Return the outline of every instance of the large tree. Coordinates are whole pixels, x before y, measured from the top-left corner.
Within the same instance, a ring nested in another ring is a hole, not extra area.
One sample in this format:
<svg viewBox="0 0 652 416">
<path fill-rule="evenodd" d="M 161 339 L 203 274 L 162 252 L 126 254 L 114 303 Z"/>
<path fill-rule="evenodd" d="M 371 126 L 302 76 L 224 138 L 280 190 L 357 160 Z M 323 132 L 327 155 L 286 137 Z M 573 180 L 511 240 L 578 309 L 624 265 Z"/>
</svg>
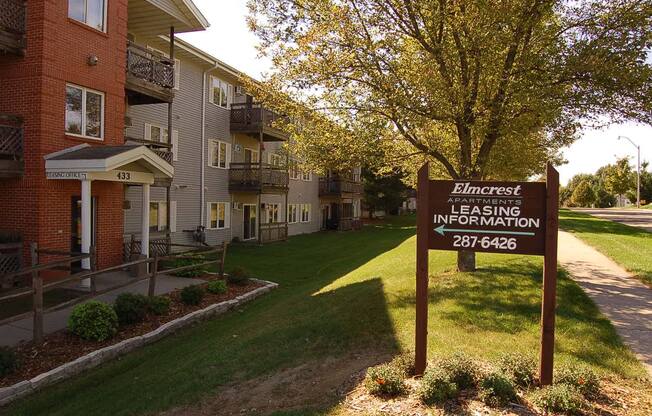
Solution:
<svg viewBox="0 0 652 416">
<path fill-rule="evenodd" d="M 474 179 L 522 179 L 542 171 L 547 160 L 559 160 L 559 149 L 573 141 L 583 124 L 632 119 L 649 123 L 652 119 L 651 66 L 645 60 L 651 45 L 652 5 L 649 0 L 493 0 L 249 0 L 251 27 L 261 40 L 261 51 L 272 59 L 275 68 L 264 85 L 252 86 L 260 96 L 301 120 L 293 130 L 294 142 L 305 160 L 340 165 L 349 160 L 372 159 L 382 166 L 399 167 L 413 173 L 423 161 L 434 161 L 432 175 Z M 471 271 L 475 266 L 474 253 L 459 253 L 458 268 Z M 318 111 L 317 119 L 333 121 L 340 127 L 325 129 L 323 123 L 306 123 L 307 110 Z M 282 104 L 274 90 L 299 105 Z"/>
</svg>

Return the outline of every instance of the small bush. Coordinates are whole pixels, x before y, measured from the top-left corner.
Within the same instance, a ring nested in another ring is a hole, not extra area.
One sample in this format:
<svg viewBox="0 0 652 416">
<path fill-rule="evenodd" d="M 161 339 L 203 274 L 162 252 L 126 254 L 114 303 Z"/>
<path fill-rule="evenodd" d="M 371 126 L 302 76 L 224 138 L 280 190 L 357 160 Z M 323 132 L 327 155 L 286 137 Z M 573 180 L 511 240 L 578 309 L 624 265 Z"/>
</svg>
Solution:
<svg viewBox="0 0 652 416">
<path fill-rule="evenodd" d="M 595 372 L 586 366 L 578 365 L 565 365 L 556 371 L 555 378 L 555 383 L 562 384 L 567 384 L 574 387 L 583 395 L 588 398 L 594 397 L 598 395 L 600 388 L 600 382 L 598 377 Z"/>
<path fill-rule="evenodd" d="M 378 396 L 395 396 L 404 392 L 405 391 L 404 376 L 401 372 L 394 367 L 388 364 L 381 364 L 381 365 L 369 368 L 366 375 L 364 382 L 365 387 L 370 394 Z"/>
<path fill-rule="evenodd" d="M 390 366 L 394 367 L 398 371 L 405 377 L 409 377 L 414 375 L 415 370 L 414 365 L 414 356 L 412 352 L 405 352 L 398 355 L 390 362 Z"/>
<path fill-rule="evenodd" d="M 420 387 L 418 390 L 418 395 L 421 401 L 427 405 L 438 404 L 442 403 L 449 399 L 454 398 L 458 392 L 458 387 L 451 379 L 450 374 L 446 371 L 438 367 L 434 367 L 426 370 L 422 378 Z"/>
<path fill-rule="evenodd" d="M 227 292 L 227 285 L 225 281 L 223 280 L 213 280 L 208 283 L 207 288 L 208 292 L 215 294 L 222 294 Z"/>
<path fill-rule="evenodd" d="M 230 273 L 227 275 L 227 279 L 228 283 L 239 285 L 244 285 L 248 283 L 249 279 L 249 274 L 244 268 L 240 267 L 235 267 L 237 268 L 232 269 Z"/>
<path fill-rule="evenodd" d="M 479 395 L 482 401 L 488 405 L 494 407 L 501 407 L 516 399 L 516 391 L 512 382 L 510 379 L 499 373 L 490 373 L 481 380 L 479 384 Z"/>
<path fill-rule="evenodd" d="M 118 318 L 120 325 L 127 325 L 141 322 L 145 318 L 148 308 L 148 299 L 145 295 L 130 293 L 122 293 L 117 297 L 113 307 Z"/>
<path fill-rule="evenodd" d="M 437 366 L 448 373 L 452 381 L 456 384 L 459 389 L 466 389 L 476 386 L 480 371 L 479 367 L 475 361 L 465 354 L 461 352 L 457 352 L 451 356 L 442 359 L 437 362 Z"/>
<path fill-rule="evenodd" d="M 182 289 L 180 294 L 180 298 L 183 303 L 187 305 L 199 305 L 204 295 L 204 291 L 201 287 L 196 285 L 188 286 Z"/>
<path fill-rule="evenodd" d="M 0 378 L 9 375 L 15 371 L 18 367 L 18 361 L 16 355 L 13 350 L 7 347 L 0 347 Z"/>
<path fill-rule="evenodd" d="M 68 327 L 71 332 L 86 340 L 98 341 L 102 341 L 115 335 L 118 328 L 118 318 L 113 308 L 109 305 L 105 303 L 97 301 L 90 301 L 74 307 L 68 321 Z"/>
<path fill-rule="evenodd" d="M 166 268 L 170 269 L 197 264 L 202 262 L 203 260 L 199 257 L 195 259 L 181 258 L 175 259 L 167 264 L 166 263 Z M 173 273 L 175 276 L 182 277 L 192 278 L 199 277 L 205 274 L 206 270 L 202 267 L 196 267 L 178 271 Z"/>
<path fill-rule="evenodd" d="M 583 397 L 579 391 L 574 387 L 568 384 L 556 384 L 551 386 L 547 386 L 534 393 L 531 398 L 533 404 L 543 411 L 550 413 L 556 413 L 575 414 L 579 413 L 584 405 Z"/>
<path fill-rule="evenodd" d="M 499 359 L 498 366 L 501 372 L 513 381 L 517 386 L 526 387 L 533 385 L 536 377 L 536 361 L 532 358 L 519 353 L 509 353 L 504 355 Z"/>
<path fill-rule="evenodd" d="M 165 315 L 169 312 L 171 301 L 169 297 L 163 296 L 155 296 L 148 299 L 147 307 L 150 312 L 155 315 Z"/>
</svg>

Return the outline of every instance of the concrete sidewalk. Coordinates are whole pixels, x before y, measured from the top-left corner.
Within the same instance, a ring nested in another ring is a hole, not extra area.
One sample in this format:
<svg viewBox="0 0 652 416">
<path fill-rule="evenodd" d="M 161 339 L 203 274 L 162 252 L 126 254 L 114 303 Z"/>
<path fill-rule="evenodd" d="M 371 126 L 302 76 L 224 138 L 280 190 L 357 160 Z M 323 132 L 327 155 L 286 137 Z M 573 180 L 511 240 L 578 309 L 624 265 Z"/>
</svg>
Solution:
<svg viewBox="0 0 652 416">
<path fill-rule="evenodd" d="M 625 344 L 629 346 L 644 365 L 652 378 L 652 290 L 636 279 L 628 272 L 607 257 L 569 233 L 560 231 L 558 261 L 570 274 L 573 279 L 579 284 L 600 309 L 612 322 Z"/>
<path fill-rule="evenodd" d="M 32 331 L 33 325 L 32 318 L 27 318 L 13 323 L 0 326 L 0 346 L 14 346 L 24 341 L 32 340 Z M 165 294 L 187 286 L 204 283 L 205 281 L 200 279 L 184 278 L 161 274 L 157 278 L 155 291 L 157 295 Z M 68 319 L 74 306 L 70 306 L 44 315 L 44 330 L 46 334 L 66 328 Z M 148 280 L 143 280 L 132 284 L 106 293 L 97 297 L 98 300 L 112 304 L 119 294 L 127 292 L 134 293 L 147 294 L 148 288 Z M 96 285 L 98 290 L 114 286 L 132 279 L 127 273 L 122 272 L 106 273 L 97 277 Z"/>
</svg>

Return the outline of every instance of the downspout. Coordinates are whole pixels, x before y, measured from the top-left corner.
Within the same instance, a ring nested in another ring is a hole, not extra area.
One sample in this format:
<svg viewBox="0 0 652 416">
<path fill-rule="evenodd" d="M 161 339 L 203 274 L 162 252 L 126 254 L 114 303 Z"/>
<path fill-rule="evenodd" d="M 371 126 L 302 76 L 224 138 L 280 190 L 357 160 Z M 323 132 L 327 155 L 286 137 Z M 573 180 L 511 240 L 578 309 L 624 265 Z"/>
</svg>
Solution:
<svg viewBox="0 0 652 416">
<path fill-rule="evenodd" d="M 201 123 L 201 156 L 200 179 L 200 225 L 207 226 L 205 222 L 206 218 L 205 207 L 206 207 L 205 194 L 205 180 L 206 154 L 206 139 L 205 135 L 206 127 L 205 129 L 206 115 L 206 97 L 207 85 L 206 81 L 208 73 L 218 68 L 217 62 L 213 67 L 208 69 L 203 72 L 202 84 Z"/>
</svg>

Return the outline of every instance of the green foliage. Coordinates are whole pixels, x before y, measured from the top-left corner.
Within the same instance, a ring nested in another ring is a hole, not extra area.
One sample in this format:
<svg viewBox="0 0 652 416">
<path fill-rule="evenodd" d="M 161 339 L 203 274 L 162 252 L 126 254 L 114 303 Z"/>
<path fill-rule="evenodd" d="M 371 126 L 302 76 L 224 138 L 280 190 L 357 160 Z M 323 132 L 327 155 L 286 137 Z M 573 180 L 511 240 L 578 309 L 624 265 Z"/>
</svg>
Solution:
<svg viewBox="0 0 652 416">
<path fill-rule="evenodd" d="M 567 384 L 574 387 L 583 395 L 588 398 L 596 397 L 598 395 L 600 388 L 600 381 L 596 373 L 591 369 L 583 365 L 577 364 L 566 364 L 555 370 L 554 383 L 563 384 Z"/>
<path fill-rule="evenodd" d="M 74 307 L 68 321 L 68 329 L 73 333 L 86 340 L 97 341 L 101 341 L 110 338 L 116 334 L 118 329 L 118 318 L 113 308 L 109 305 L 105 303 L 97 301 L 90 301 L 85 303 L 77 305 Z"/>
<path fill-rule="evenodd" d="M 572 194 L 571 199 L 572 206 L 583 207 L 589 207 L 593 206 L 596 201 L 596 197 L 595 193 L 593 189 L 588 181 L 582 181 L 575 189 Z"/>
<path fill-rule="evenodd" d="M 458 352 L 448 357 L 442 358 L 437 362 L 437 366 L 449 374 L 452 381 L 456 384 L 459 389 L 465 389 L 473 387 L 476 385 L 480 372 L 478 364 L 469 356 L 461 352 Z"/>
<path fill-rule="evenodd" d="M 223 280 L 213 280 L 208 283 L 207 287 L 207 291 L 214 294 L 221 294 L 226 293 L 228 289 L 227 287 L 227 283 Z"/>
<path fill-rule="evenodd" d="M 368 369 L 364 382 L 365 387 L 370 394 L 378 396 L 395 396 L 405 392 L 404 375 L 400 370 L 389 364 L 382 364 Z"/>
<path fill-rule="evenodd" d="M 113 307 L 116 313 L 120 325 L 127 325 L 137 323 L 144 319 L 148 310 L 148 300 L 147 296 L 141 294 L 127 293 L 122 293 L 117 297 Z"/>
<path fill-rule="evenodd" d="M 155 297 L 148 298 L 148 302 L 147 307 L 150 312 L 155 315 L 165 315 L 169 312 L 171 301 L 170 297 L 164 296 L 153 296 Z"/>
<path fill-rule="evenodd" d="M 362 177 L 364 185 L 364 202 L 371 208 L 370 212 L 379 209 L 383 210 L 388 214 L 396 214 L 404 199 L 409 188 L 404 184 L 403 180 L 405 175 L 397 171 L 386 174 L 379 174 L 374 172 L 369 169 L 363 169 L 362 173 Z"/>
<path fill-rule="evenodd" d="M 420 386 L 417 393 L 421 401 L 427 405 L 438 404 L 442 403 L 456 396 L 458 392 L 458 387 L 451 379 L 450 374 L 446 371 L 438 367 L 427 368 L 422 378 Z"/>
<path fill-rule="evenodd" d="M 504 406 L 510 402 L 514 401 L 517 397 L 514 385 L 510 379 L 499 373 L 489 373 L 483 377 L 479 384 L 479 397 L 488 405 L 494 407 Z"/>
<path fill-rule="evenodd" d="M 556 384 L 551 386 L 547 386 L 538 390 L 531 395 L 531 402 L 540 409 L 548 413 L 578 414 L 584 406 L 584 401 L 580 392 L 573 386 L 566 384 Z"/>
<path fill-rule="evenodd" d="M 239 285 L 246 285 L 249 281 L 249 273 L 245 268 L 241 267 L 234 267 L 231 271 L 227 276 L 228 283 Z"/>
<path fill-rule="evenodd" d="M 537 364 L 535 358 L 518 353 L 506 353 L 501 356 L 498 361 L 498 366 L 499 370 L 517 385 L 526 388 L 534 384 L 536 377 L 536 372 Z"/>
<path fill-rule="evenodd" d="M 633 174 L 628 158 L 622 158 L 617 160 L 615 164 L 606 166 L 604 174 L 606 190 L 616 195 L 624 195 L 633 188 L 635 187 L 635 174 Z"/>
<path fill-rule="evenodd" d="M 392 359 L 390 365 L 396 369 L 402 374 L 406 377 L 414 375 L 415 368 L 414 367 L 414 354 L 411 352 L 403 352 Z"/>
<path fill-rule="evenodd" d="M 17 357 L 15 353 L 11 348 L 7 347 L 0 347 L 0 378 L 4 377 L 11 374 L 18 368 L 18 361 Z"/>
<path fill-rule="evenodd" d="M 196 285 L 190 285 L 192 286 L 187 286 L 182 289 L 180 293 L 180 298 L 183 303 L 187 305 L 199 305 L 204 295 L 204 291 L 200 286 Z"/>
<path fill-rule="evenodd" d="M 189 258 L 178 258 L 166 263 L 166 268 L 175 268 L 197 264 L 203 262 L 203 259 L 199 257 L 191 259 Z M 172 273 L 176 276 L 181 277 L 193 278 L 202 276 L 206 273 L 206 269 L 202 267 L 196 267 L 179 271 Z"/>
</svg>

